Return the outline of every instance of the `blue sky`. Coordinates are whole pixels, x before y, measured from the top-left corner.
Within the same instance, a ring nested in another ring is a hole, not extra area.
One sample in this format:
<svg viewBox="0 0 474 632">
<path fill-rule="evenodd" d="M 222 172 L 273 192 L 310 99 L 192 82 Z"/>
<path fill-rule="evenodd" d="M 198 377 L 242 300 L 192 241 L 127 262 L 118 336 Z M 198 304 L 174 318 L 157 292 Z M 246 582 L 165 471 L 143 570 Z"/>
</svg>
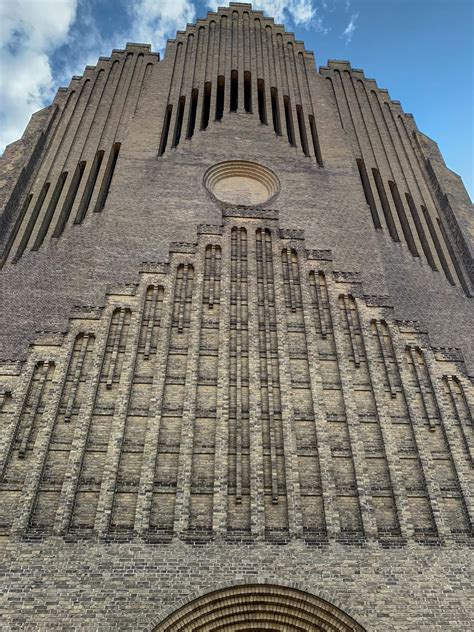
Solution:
<svg viewBox="0 0 474 632">
<path fill-rule="evenodd" d="M 405 111 L 413 113 L 420 129 L 437 141 L 448 165 L 460 175 L 474 198 L 473 136 L 474 88 L 474 0 L 258 0 L 252 4 L 282 22 L 315 53 L 317 65 L 325 65 L 328 58 L 351 60 L 353 67 L 364 69 L 366 76 L 375 78 L 380 86 L 388 89 L 392 98 L 400 100 Z M 109 55 L 112 48 L 122 48 L 126 41 L 150 42 L 155 50 L 162 50 L 167 38 L 214 7 L 228 3 L 196 0 L 0 0 L 0 149 L 20 136 L 31 114 L 51 101 L 57 88 L 68 83 L 72 74 L 82 74 L 85 64 L 95 64 L 99 55 Z"/>
</svg>

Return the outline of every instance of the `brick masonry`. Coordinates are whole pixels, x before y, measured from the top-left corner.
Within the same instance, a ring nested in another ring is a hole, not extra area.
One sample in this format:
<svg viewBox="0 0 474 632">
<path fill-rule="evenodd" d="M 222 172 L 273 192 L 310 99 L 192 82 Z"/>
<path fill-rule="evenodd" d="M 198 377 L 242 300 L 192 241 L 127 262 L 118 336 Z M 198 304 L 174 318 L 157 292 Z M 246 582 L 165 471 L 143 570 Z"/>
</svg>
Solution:
<svg viewBox="0 0 474 632">
<path fill-rule="evenodd" d="M 4 547 L 5 604 L 9 629 L 151 629 L 176 605 L 204 592 L 243 582 L 294 585 L 341 608 L 366 629 L 467 629 L 472 504 L 473 435 L 471 410 L 472 278 L 469 201 L 459 179 L 445 167 L 434 143 L 419 133 L 413 121 L 387 93 L 346 62 L 333 61 L 316 73 L 313 57 L 291 34 L 245 4 L 233 4 L 178 33 L 161 60 L 144 45 L 131 44 L 90 68 L 59 92 L 52 107 L 34 116 L 24 137 L 5 151 L 2 223 L 0 413 L 3 430 L 0 457 L 0 525 Z M 218 171 L 235 179 L 221 180 L 215 194 L 236 196 L 236 181 L 244 196 L 273 196 L 255 207 L 222 203 L 205 187 L 207 168 L 232 159 Z"/>
</svg>

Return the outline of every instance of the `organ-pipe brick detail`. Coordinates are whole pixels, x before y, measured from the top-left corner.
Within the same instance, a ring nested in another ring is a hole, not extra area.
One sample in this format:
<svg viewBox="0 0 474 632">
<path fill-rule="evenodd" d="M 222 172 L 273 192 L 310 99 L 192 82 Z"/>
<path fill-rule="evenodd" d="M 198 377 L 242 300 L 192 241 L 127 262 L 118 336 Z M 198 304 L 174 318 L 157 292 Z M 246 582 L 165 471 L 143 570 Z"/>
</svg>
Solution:
<svg viewBox="0 0 474 632">
<path fill-rule="evenodd" d="M 437 148 L 385 89 L 343 60 L 316 69 L 313 54 L 284 27 L 246 3 L 232 3 L 189 25 L 167 44 L 162 58 L 143 43 L 114 50 L 58 91 L 51 106 L 34 115 L 22 139 L 7 148 L 0 164 L 5 174 L 0 192 L 0 540 L 8 589 L 1 598 L 8 630 L 65 626 L 80 629 L 273 629 L 462 630 L 469 628 L 469 554 L 473 530 L 472 260 L 469 239 L 472 208 L 459 178 L 446 167 Z"/>
<path fill-rule="evenodd" d="M 194 255 L 177 253 L 171 271 L 143 273 L 137 289 L 115 288 L 95 333 L 83 329 L 71 343 L 63 342 L 68 363 L 63 386 L 52 381 L 53 362 L 36 361 L 23 398 L 7 404 L 14 426 L 6 454 L 3 485 L 22 482 L 16 462 L 34 457 L 37 436 L 48 396 L 59 398 L 28 528 L 52 533 L 70 467 L 76 474 L 71 515 L 65 527 L 70 533 L 120 534 L 135 531 L 149 448 L 155 464 L 149 517 L 140 529 L 168 539 L 174 534 L 208 539 L 218 527 L 214 498 L 227 488 L 226 532 L 263 536 L 271 541 L 300 532 L 311 540 L 327 538 L 334 528 L 325 515 L 337 507 L 340 539 L 401 536 L 392 477 L 412 495 L 403 501 L 410 507 L 415 533 L 433 531 L 438 523 L 455 532 L 466 532 L 455 517 L 467 515 L 452 450 L 460 450 L 471 460 L 471 443 L 466 425 L 472 423 L 460 376 L 433 377 L 423 349 L 413 341 L 403 346 L 404 334 L 393 320 L 391 326 L 376 311 L 348 293 L 339 294 L 329 266 L 325 271 L 312 269 L 303 277 L 293 231 L 276 231 L 278 219 L 257 229 L 243 226 L 231 217 L 225 220 L 220 243 L 206 243 L 207 235 L 202 232 Z M 230 330 L 228 355 L 220 357 L 221 316 L 226 313 Z M 228 421 L 227 453 L 216 449 L 223 413 Z M 442 381 L 447 406 L 443 415 L 435 380 Z M 229 372 L 226 393 L 222 391 L 218 368 Z M 227 482 L 222 491 L 213 485 L 218 470 Z M 257 472 L 251 468 L 256 459 L 264 468 Z M 151 431 L 159 410 L 159 430 Z M 449 430 L 444 429 L 445 415 L 450 415 Z M 256 355 L 253 381 L 249 371 Z M 321 462 L 327 462 L 323 484 Z M 90 379 L 100 364 L 98 379 Z M 128 296 L 127 306 L 116 301 Z M 155 447 L 147 447 L 147 433 Z M 400 342 L 391 336 L 394 327 Z"/>
</svg>

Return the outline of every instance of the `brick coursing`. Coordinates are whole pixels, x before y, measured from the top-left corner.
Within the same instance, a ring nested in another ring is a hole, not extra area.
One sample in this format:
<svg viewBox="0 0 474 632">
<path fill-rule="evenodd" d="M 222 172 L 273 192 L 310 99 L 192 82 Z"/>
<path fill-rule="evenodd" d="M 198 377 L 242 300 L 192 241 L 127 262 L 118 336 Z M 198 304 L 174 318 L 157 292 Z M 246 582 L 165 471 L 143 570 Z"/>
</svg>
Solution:
<svg viewBox="0 0 474 632">
<path fill-rule="evenodd" d="M 60 112 L 44 123 L 43 135 L 21 160 L 4 158 L 13 195 L 2 216 L 9 230 L 0 277 L 2 304 L 0 360 L 0 524 L 8 586 L 3 596 L 9 629 L 150 629 L 178 604 L 218 587 L 260 581 L 303 588 L 348 612 L 366 629 L 466 629 L 468 625 L 469 556 L 474 508 L 472 502 L 471 309 L 465 202 L 457 180 L 416 141 L 416 125 L 386 93 L 345 62 L 331 62 L 317 74 L 311 54 L 285 30 L 246 5 L 234 4 L 176 34 L 162 61 L 145 46 L 132 44 L 91 66 L 54 100 Z M 273 172 L 280 191 L 269 202 L 253 207 L 225 205 L 207 191 L 203 179 L 210 165 L 233 159 L 234 177 L 251 177 L 238 161 L 254 161 Z M 232 69 L 238 69 L 238 111 L 230 113 Z M 203 130 L 204 87 L 211 82 L 209 122 Z M 272 107 L 280 110 L 281 136 L 272 129 Z M 198 90 L 195 127 L 190 137 L 194 90 Z M 213 121 L 216 101 L 223 97 L 223 117 Z M 16 164 L 32 165 L 16 176 L 19 186 L 12 185 Z M 365 195 L 356 160 L 365 163 Z M 443 186 L 449 196 L 449 215 L 440 200 Z M 293 120 L 293 135 L 286 138 L 285 115 Z M 461 219 L 456 223 L 456 199 L 462 200 Z M 217 76 L 225 78 L 223 94 L 217 93 Z"/>
</svg>

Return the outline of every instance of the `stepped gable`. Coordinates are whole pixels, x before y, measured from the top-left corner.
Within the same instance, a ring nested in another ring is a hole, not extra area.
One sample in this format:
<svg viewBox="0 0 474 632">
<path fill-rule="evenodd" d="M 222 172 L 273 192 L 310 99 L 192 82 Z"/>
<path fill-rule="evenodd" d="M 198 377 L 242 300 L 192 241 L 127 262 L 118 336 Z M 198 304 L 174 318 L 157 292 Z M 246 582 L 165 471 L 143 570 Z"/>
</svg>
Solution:
<svg viewBox="0 0 474 632">
<path fill-rule="evenodd" d="M 469 558 L 472 548 L 474 443 L 472 413 L 473 322 L 472 205 L 459 177 L 447 168 L 435 142 L 425 136 L 395 98 L 346 60 L 332 60 L 318 70 L 313 55 L 291 32 L 248 4 L 232 2 L 179 31 L 161 57 L 146 44 L 127 43 L 59 89 L 51 105 L 33 116 L 22 138 L 9 146 L 0 161 L 0 539 L 8 588 L 0 597 L 8 630 L 42 629 L 211 631 L 224 630 L 466 630 L 471 625 Z"/>
<path fill-rule="evenodd" d="M 227 212 L 220 225 L 201 227 L 195 244 L 171 244 L 168 263 L 143 264 L 138 283 L 109 287 L 103 307 L 76 307 L 65 332 L 38 332 L 21 373 L 0 369 L 5 454 L 1 487 L 4 531 L 30 538 L 59 534 L 69 539 L 94 536 L 113 540 L 139 536 L 151 541 L 229 539 L 265 540 L 346 541 L 466 538 L 469 532 L 468 464 L 473 458 L 468 401 L 471 386 L 460 354 L 435 349 L 417 322 L 396 321 L 388 297 L 366 297 L 358 273 L 334 271 L 330 253 L 307 252 L 303 231 L 280 228 L 278 218 L 254 208 L 252 215 L 235 209 Z"/>
<path fill-rule="evenodd" d="M 472 345 L 464 333 L 472 317 L 464 298 L 472 293 L 472 258 L 468 235 L 469 202 L 460 182 L 447 170 L 433 143 L 419 132 L 414 121 L 389 94 L 347 61 L 331 60 L 317 71 L 312 53 L 281 25 L 245 4 L 234 2 L 179 32 L 174 40 L 169 40 L 163 60 L 145 44 L 128 43 L 72 79 L 69 87 L 60 89 L 52 105 L 34 116 L 23 138 L 9 147 L 1 161 L 6 176 L 1 196 L 0 264 L 3 268 L 2 291 L 7 315 L 0 339 L 0 358 L 24 357 L 33 330 L 46 326 L 62 329 L 74 304 L 98 301 L 108 285 L 137 270 L 139 241 L 148 259 L 159 241 L 156 227 L 165 224 L 169 241 L 175 241 L 185 225 L 189 240 L 194 226 L 217 216 L 202 186 L 177 202 L 176 188 L 179 170 L 186 162 L 188 174 L 201 181 L 203 171 L 229 159 L 226 137 L 237 132 L 234 157 L 256 166 L 255 185 L 267 186 L 256 171 L 266 166 L 276 173 L 282 184 L 278 204 L 289 217 L 303 223 L 312 249 L 317 234 L 346 270 L 356 265 L 370 294 L 391 294 L 399 317 L 426 321 L 440 346 L 464 346 L 468 365 L 472 367 Z M 38 295 L 33 306 L 29 298 L 39 286 L 57 294 L 49 301 Z M 432 310 L 428 284 L 438 297 L 438 310 Z M 172 217 L 181 213 L 191 221 L 182 223 Z M 126 249 L 120 237 L 125 234 L 132 241 Z M 364 249 L 371 251 L 371 263 L 364 262 Z M 196 207 L 185 207 L 196 193 Z M 136 189 L 141 178 L 146 176 L 146 186 Z M 22 294 L 12 290 L 20 285 L 26 289 Z M 400 289 L 407 273 L 411 282 Z M 451 328 L 444 327 L 449 312 Z"/>
</svg>

